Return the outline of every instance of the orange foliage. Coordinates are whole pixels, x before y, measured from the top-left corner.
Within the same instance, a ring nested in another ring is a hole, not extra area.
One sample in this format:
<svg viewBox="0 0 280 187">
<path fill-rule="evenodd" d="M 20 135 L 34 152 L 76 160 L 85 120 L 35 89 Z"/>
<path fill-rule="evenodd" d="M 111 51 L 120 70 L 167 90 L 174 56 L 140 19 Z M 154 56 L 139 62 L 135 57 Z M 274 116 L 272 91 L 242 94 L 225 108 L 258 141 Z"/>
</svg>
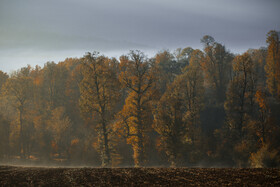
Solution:
<svg viewBox="0 0 280 187">
<path fill-rule="evenodd" d="M 71 146 L 74 146 L 78 144 L 80 140 L 77 138 L 75 140 L 74 138 L 71 142 Z"/>
<path fill-rule="evenodd" d="M 260 108 L 263 109 L 267 109 L 267 104 L 265 100 L 265 93 L 260 90 L 258 90 L 255 95 L 256 100 L 259 105 Z"/>
</svg>

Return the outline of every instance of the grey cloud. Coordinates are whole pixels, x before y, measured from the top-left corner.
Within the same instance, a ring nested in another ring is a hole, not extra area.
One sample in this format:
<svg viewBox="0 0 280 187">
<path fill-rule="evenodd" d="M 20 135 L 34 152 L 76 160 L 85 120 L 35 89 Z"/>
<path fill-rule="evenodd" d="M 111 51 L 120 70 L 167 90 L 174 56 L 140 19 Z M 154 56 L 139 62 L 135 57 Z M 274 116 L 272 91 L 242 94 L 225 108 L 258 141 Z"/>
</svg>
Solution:
<svg viewBox="0 0 280 187">
<path fill-rule="evenodd" d="M 5 56 L 0 57 L 0 68 L 10 70 L 12 66 L 6 66 L 4 61 L 11 60 L 14 64 L 13 69 L 19 68 L 16 62 L 23 61 L 14 51 L 32 51 L 37 54 L 35 58 L 28 58 L 28 52 L 23 55 L 26 60 L 41 62 L 42 56 L 48 56 L 54 59 L 61 59 L 63 55 L 75 54 L 82 55 L 81 51 L 88 51 L 97 50 L 107 54 L 126 53 L 130 49 L 141 49 L 149 53 L 165 48 L 173 48 L 190 46 L 201 49 L 200 38 L 206 34 L 212 35 L 217 41 L 224 43 L 232 52 L 241 52 L 249 48 L 256 48 L 266 45 L 265 41 L 266 33 L 272 29 L 280 30 L 279 16 L 280 1 L 274 0 L 215 0 L 211 1 L 207 0 L 124 0 L 50 0 L 46 1 L 40 0 L 0 0 L 0 46 L 1 54 Z"/>
</svg>

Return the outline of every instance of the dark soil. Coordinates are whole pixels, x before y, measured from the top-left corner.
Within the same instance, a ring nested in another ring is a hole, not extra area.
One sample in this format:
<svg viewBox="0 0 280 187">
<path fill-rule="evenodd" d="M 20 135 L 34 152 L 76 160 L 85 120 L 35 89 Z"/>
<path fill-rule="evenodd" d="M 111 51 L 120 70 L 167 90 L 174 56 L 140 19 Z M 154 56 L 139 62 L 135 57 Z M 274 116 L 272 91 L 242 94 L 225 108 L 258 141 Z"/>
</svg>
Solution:
<svg viewBox="0 0 280 187">
<path fill-rule="evenodd" d="M 0 166 L 0 186 L 149 186 L 154 185 L 158 186 L 162 185 L 167 186 L 197 186 L 199 185 L 206 186 L 280 186 L 280 169 L 232 169 L 210 168 L 58 168 L 24 167 Z"/>
</svg>

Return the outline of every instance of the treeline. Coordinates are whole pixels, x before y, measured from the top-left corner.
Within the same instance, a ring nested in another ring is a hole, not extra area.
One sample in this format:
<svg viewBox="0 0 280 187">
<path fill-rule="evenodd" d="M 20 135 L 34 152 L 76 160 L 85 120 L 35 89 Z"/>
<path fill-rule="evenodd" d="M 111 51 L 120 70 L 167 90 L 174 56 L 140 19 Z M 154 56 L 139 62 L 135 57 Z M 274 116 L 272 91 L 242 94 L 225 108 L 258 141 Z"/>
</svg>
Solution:
<svg viewBox="0 0 280 187">
<path fill-rule="evenodd" d="M 42 67 L 24 67 L 8 75 L 0 70 L 0 109 L 0 157 L 1 161 L 18 160 L 29 160 L 39 163 L 45 162 L 109 167 L 114 166 L 193 166 L 276 167 L 280 166 L 280 50 L 279 33 L 271 30 L 267 35 L 267 48 L 251 49 L 241 55 L 233 55 L 222 44 L 217 42 L 210 36 L 205 36 L 200 40 L 204 46 L 203 51 L 189 47 L 172 52 L 165 50 L 158 53 L 152 58 L 148 58 L 140 51 L 131 51 L 126 55 L 121 56 L 119 60 L 94 53 L 87 53 L 83 58 L 70 58 L 58 63 L 48 62 Z"/>
</svg>

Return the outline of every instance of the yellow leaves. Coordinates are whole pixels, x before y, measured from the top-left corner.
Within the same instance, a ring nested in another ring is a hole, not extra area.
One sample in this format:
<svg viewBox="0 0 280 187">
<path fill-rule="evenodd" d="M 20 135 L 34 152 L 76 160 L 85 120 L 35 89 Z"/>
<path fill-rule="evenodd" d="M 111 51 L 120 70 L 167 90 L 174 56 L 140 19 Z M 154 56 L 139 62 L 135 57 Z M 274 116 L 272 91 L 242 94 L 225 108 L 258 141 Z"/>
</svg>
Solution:
<svg viewBox="0 0 280 187">
<path fill-rule="evenodd" d="M 174 58 L 173 56 L 169 51 L 166 50 L 162 51 L 163 52 L 157 54 L 155 58 L 156 65 L 157 64 L 164 63 L 168 63 L 170 61 Z"/>
<path fill-rule="evenodd" d="M 225 108 L 230 109 L 231 113 L 238 108 L 243 107 L 244 107 L 244 105 L 248 104 L 249 100 L 254 97 L 255 81 L 256 78 L 253 66 L 253 62 L 249 54 L 247 53 L 242 54 L 244 55 L 239 55 L 234 58 L 233 63 L 233 72 L 234 76 L 232 80 L 229 85 L 229 88 L 227 94 L 227 100 L 225 103 Z M 241 111 L 242 114 L 245 111 Z M 236 106 L 239 105 L 241 106 Z"/>
<path fill-rule="evenodd" d="M 260 108 L 264 110 L 267 109 L 267 104 L 265 98 L 265 93 L 260 90 L 258 90 L 255 95 L 256 100 L 259 105 Z"/>
<path fill-rule="evenodd" d="M 280 47 L 279 36 L 277 32 L 275 31 L 270 31 L 267 35 L 268 50 L 268 54 L 267 56 L 265 69 L 267 76 L 267 85 L 270 92 L 273 96 L 277 96 L 279 100 L 280 98 Z"/>
<path fill-rule="evenodd" d="M 43 82 L 43 81 L 40 77 L 36 77 L 35 79 L 34 77 L 34 85 L 38 86 L 42 84 Z"/>
<path fill-rule="evenodd" d="M 274 149 L 271 150 L 270 145 L 268 144 L 263 144 L 261 148 L 256 152 L 255 153 L 251 153 L 249 160 L 252 168 L 259 168 L 268 167 L 270 166 L 266 164 L 268 164 L 276 161 L 277 159 L 278 150 Z"/>
<path fill-rule="evenodd" d="M 242 55 L 236 56 L 233 62 L 233 70 L 236 72 L 248 72 L 252 73 L 253 69 L 252 70 L 253 66 L 253 63 L 251 58 L 249 54 L 247 52 Z"/>
<path fill-rule="evenodd" d="M 2 86 L 6 81 L 8 79 L 8 75 L 0 70 L 0 94 L 1 92 Z"/>
<path fill-rule="evenodd" d="M 83 79 L 79 86 L 80 86 L 81 95 L 80 102 L 81 109 L 85 112 L 90 112 L 94 114 L 103 115 L 108 112 L 112 110 L 118 99 L 120 94 L 119 89 L 119 81 L 118 81 L 115 62 L 107 58 L 102 56 L 98 57 L 92 56 L 85 56 L 84 59 L 85 62 L 83 68 Z"/>
<path fill-rule="evenodd" d="M 129 60 L 128 56 L 122 55 L 124 56 L 122 56 L 118 59 L 120 59 L 120 67 L 119 65 L 120 69 L 120 70 L 125 71 L 128 67 L 130 64 L 129 65 Z"/>
<path fill-rule="evenodd" d="M 59 150 L 58 149 L 58 146 L 56 142 L 54 141 L 52 141 L 51 144 L 52 149 L 55 151 Z"/>
<path fill-rule="evenodd" d="M 201 62 L 203 58 L 203 52 L 198 49 L 194 50 L 191 54 L 191 56 L 189 64 L 192 66 L 200 66 L 201 64 Z M 205 62 L 203 65 L 206 66 Z"/>
<path fill-rule="evenodd" d="M 61 138 L 68 128 L 70 128 L 71 124 L 71 122 L 68 116 L 66 116 L 64 107 L 60 107 L 53 109 L 51 112 L 51 116 L 49 120 L 47 122 L 47 130 L 49 130 L 53 135 L 55 141 L 58 142 L 60 138 Z"/>
<path fill-rule="evenodd" d="M 73 146 L 77 145 L 80 141 L 78 138 L 74 138 L 76 139 L 71 140 L 71 146 Z"/>
<path fill-rule="evenodd" d="M 136 166 L 143 161 L 143 159 L 138 152 L 143 153 L 143 146 L 145 146 L 138 142 L 144 142 L 145 137 L 145 133 L 151 129 L 152 119 L 152 111 L 151 113 L 152 101 L 154 100 L 155 84 L 155 73 L 146 59 L 145 55 L 139 51 L 131 51 L 129 56 L 122 56 L 120 59 L 120 70 L 122 71 L 119 76 L 119 79 L 122 84 L 124 88 L 127 88 L 128 94 L 125 103 L 121 112 L 117 116 L 118 120 L 116 129 L 122 134 L 126 137 L 127 143 L 131 144 L 133 148 L 134 152 L 134 159 Z"/>
</svg>

